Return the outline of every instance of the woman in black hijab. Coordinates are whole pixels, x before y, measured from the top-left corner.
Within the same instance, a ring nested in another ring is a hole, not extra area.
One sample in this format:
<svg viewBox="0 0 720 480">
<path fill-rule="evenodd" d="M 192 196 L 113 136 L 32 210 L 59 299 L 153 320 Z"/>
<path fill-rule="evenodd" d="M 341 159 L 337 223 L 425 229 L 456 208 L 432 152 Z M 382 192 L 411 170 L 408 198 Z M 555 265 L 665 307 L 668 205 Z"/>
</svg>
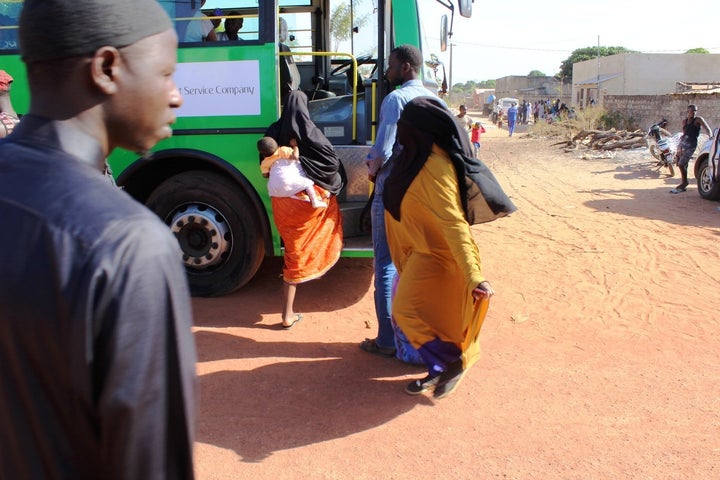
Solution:
<svg viewBox="0 0 720 480">
<path fill-rule="evenodd" d="M 289 146 L 291 138 L 297 142 L 300 162 L 306 174 L 315 184 L 318 196 L 327 201 L 327 208 L 314 208 L 305 194 L 301 193 L 291 197 L 271 197 L 274 220 L 285 247 L 283 277 L 284 282 L 282 324 L 284 328 L 290 328 L 302 319 L 302 314 L 294 312 L 293 306 L 297 285 L 321 277 L 338 261 L 342 247 L 342 224 L 340 211 L 336 196 L 344 186 L 346 179 L 343 167 L 330 142 L 310 118 L 305 94 L 299 90 L 289 93 L 280 119 L 268 128 L 264 135 L 274 138 L 280 146 Z"/>
<path fill-rule="evenodd" d="M 310 118 L 307 96 L 301 91 L 296 90 L 289 93 L 280 119 L 268 127 L 265 135 L 274 138 L 280 146 L 289 146 L 290 139 L 295 138 L 298 143 L 301 164 L 306 174 L 318 185 L 335 195 L 339 194 L 346 181 L 344 169 L 331 143 Z"/>
<path fill-rule="evenodd" d="M 414 348 L 418 350 L 428 369 L 428 376 L 412 382 L 406 387 L 406 393 L 414 395 L 433 389 L 435 398 L 443 398 L 456 388 L 466 371 L 479 357 L 478 337 L 493 291 L 482 271 L 479 251 L 469 225 L 491 220 L 512 212 L 515 208 L 486 166 L 474 156 L 466 131 L 458 125 L 450 111 L 435 97 L 418 97 L 405 106 L 398 123 L 397 140 L 402 148 L 386 181 L 383 196 L 388 243 L 392 259 L 397 268 L 399 277 L 393 304 L 393 317 Z"/>
</svg>

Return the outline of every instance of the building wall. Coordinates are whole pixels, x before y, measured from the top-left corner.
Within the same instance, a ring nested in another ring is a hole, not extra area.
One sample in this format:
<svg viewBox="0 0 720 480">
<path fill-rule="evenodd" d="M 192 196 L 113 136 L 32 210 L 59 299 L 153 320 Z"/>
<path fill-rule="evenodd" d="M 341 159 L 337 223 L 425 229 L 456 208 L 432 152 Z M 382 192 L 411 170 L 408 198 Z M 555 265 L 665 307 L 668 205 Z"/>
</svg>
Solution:
<svg viewBox="0 0 720 480">
<path fill-rule="evenodd" d="M 465 104 L 469 107 L 472 106 L 472 108 L 481 108 L 487 103 L 487 99 L 492 95 L 495 96 L 495 89 L 475 89 L 470 102 L 466 96 Z"/>
<path fill-rule="evenodd" d="M 600 99 L 601 105 L 605 95 L 662 95 L 676 92 L 676 82 L 702 83 L 719 81 L 720 77 L 720 54 L 662 54 L 626 53 L 599 58 L 599 69 L 597 59 L 574 63 L 573 68 L 573 104 L 577 105 L 581 88 L 590 89 L 592 95 L 595 91 L 596 85 L 580 85 L 583 82 L 597 78 L 599 73 L 600 78 L 618 74 L 616 77 L 601 81 Z"/>
<path fill-rule="evenodd" d="M 549 76 L 509 76 L 496 79 L 495 92 L 496 99 L 507 97 L 516 98 L 521 102 L 525 100 L 532 102 L 549 99 L 553 101 L 559 98 L 563 104 L 570 102 L 571 86 L 568 82 L 561 84 L 557 78 Z"/>
<path fill-rule="evenodd" d="M 678 94 L 656 95 L 606 95 L 603 100 L 603 107 L 609 112 L 617 112 L 627 119 L 631 119 L 634 127 L 646 130 L 653 124 L 664 118 L 668 120 L 668 131 L 677 132 L 681 130 L 681 122 L 687 115 L 687 106 L 692 103 L 698 106 L 697 115 L 704 117 L 712 129 L 720 126 L 720 93 L 712 93 L 710 94 Z"/>
</svg>

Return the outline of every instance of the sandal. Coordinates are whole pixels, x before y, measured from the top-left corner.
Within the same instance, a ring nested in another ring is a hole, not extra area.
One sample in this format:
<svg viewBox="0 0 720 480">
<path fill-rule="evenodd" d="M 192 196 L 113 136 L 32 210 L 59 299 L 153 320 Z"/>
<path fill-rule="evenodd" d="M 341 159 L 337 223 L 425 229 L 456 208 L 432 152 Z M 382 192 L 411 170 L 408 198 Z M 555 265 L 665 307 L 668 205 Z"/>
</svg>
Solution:
<svg viewBox="0 0 720 480">
<path fill-rule="evenodd" d="M 303 315 L 300 313 L 296 313 L 292 322 L 289 324 L 282 323 L 282 327 L 285 329 L 289 329 L 293 327 L 296 323 L 300 322 L 303 318 Z"/>
<path fill-rule="evenodd" d="M 358 345 L 363 351 L 387 358 L 391 358 L 395 357 L 396 349 L 392 348 L 379 347 L 374 339 L 367 338 Z"/>
</svg>

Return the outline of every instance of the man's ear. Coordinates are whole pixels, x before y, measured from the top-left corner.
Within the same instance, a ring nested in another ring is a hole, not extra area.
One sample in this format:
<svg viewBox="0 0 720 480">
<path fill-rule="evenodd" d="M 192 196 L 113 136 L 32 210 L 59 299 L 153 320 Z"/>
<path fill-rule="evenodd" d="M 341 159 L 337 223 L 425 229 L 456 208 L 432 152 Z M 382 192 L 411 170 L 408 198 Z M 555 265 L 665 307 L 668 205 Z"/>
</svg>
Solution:
<svg viewBox="0 0 720 480">
<path fill-rule="evenodd" d="M 117 80 L 122 61 L 119 51 L 115 47 L 105 46 L 98 49 L 93 56 L 91 60 L 91 70 L 92 80 L 100 91 L 104 94 L 109 95 L 117 93 L 118 89 Z"/>
</svg>

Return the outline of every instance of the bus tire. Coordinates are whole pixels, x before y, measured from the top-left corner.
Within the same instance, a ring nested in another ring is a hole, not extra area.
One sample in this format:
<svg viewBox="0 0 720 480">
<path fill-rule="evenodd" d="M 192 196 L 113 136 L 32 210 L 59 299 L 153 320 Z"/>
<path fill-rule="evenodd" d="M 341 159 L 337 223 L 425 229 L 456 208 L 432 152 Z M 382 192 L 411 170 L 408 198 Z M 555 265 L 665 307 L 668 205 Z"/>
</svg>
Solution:
<svg viewBox="0 0 720 480">
<path fill-rule="evenodd" d="M 219 174 L 205 171 L 187 171 L 169 178 L 159 185 L 148 198 L 146 206 L 156 213 L 172 230 L 180 245 L 192 295 L 206 297 L 227 294 L 245 285 L 256 273 L 265 255 L 261 223 L 249 197 L 236 183 Z"/>
</svg>

